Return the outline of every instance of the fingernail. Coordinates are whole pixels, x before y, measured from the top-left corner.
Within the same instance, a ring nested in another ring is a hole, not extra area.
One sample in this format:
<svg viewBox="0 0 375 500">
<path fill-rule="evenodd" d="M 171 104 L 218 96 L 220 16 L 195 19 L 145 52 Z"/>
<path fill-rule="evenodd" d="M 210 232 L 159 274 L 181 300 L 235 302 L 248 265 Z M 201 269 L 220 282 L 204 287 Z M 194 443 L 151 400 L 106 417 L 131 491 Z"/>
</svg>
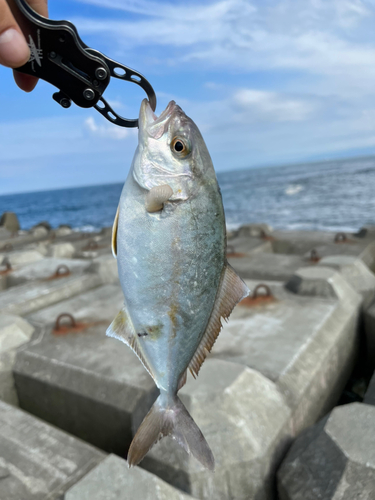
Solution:
<svg viewBox="0 0 375 500">
<path fill-rule="evenodd" d="M 0 59 L 2 63 L 8 66 L 13 67 L 18 67 L 24 64 L 27 60 L 30 54 L 28 46 L 22 34 L 15 29 L 11 28 L 0 34 Z"/>
</svg>

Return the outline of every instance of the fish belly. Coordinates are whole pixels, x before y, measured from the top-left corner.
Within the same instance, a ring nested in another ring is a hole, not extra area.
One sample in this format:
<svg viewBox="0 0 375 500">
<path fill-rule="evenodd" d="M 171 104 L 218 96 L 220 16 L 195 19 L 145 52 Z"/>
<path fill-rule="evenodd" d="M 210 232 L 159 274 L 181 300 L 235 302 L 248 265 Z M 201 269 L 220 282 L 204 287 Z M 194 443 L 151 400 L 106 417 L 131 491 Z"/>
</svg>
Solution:
<svg viewBox="0 0 375 500">
<path fill-rule="evenodd" d="M 179 380 L 186 369 L 203 335 L 211 314 L 224 265 L 225 237 L 225 223 L 220 193 L 215 185 L 201 186 L 190 200 L 173 204 L 167 203 L 161 212 L 149 214 L 145 208 L 145 198 L 147 191 L 138 186 L 130 174 L 125 184 L 120 203 L 118 234 L 118 261 L 119 275 L 125 298 L 125 305 L 137 335 L 137 342 L 151 369 L 158 387 L 166 391 L 176 391 Z"/>
</svg>

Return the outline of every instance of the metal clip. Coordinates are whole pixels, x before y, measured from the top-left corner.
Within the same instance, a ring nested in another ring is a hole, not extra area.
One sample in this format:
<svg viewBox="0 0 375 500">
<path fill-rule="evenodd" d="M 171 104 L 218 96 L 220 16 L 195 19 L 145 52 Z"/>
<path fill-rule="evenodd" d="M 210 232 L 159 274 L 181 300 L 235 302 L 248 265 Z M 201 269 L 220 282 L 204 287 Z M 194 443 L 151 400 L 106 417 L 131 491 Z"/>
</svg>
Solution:
<svg viewBox="0 0 375 500">
<path fill-rule="evenodd" d="M 31 54 L 29 61 L 17 70 L 40 78 L 50 83 L 60 90 L 52 95 L 55 101 L 65 108 L 70 107 L 72 101 L 77 105 L 84 108 L 93 107 L 109 121 L 119 126 L 126 127 L 138 127 L 138 119 L 126 119 L 116 113 L 102 96 L 112 77 L 132 82 L 140 86 L 146 93 L 152 109 L 156 109 L 156 98 L 154 90 L 150 84 L 140 73 L 117 62 L 105 56 L 101 53 L 85 45 L 79 36 L 76 28 L 70 21 L 56 21 L 48 19 L 38 14 L 23 0 L 15 0 L 12 4 L 12 11 L 29 45 Z"/>
</svg>

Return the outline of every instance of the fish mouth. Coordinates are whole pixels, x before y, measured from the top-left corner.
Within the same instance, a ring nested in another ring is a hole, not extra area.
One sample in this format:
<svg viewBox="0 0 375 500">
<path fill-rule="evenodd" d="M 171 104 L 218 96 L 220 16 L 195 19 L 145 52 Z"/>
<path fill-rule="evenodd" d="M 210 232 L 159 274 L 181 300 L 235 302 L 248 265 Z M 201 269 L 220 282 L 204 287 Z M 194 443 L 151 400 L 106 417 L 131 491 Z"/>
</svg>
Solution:
<svg viewBox="0 0 375 500">
<path fill-rule="evenodd" d="M 175 101 L 170 101 L 165 110 L 158 117 L 153 111 L 148 100 L 144 99 L 141 105 L 139 117 L 139 129 L 141 133 L 147 132 L 147 134 L 157 139 L 161 137 L 166 129 L 168 122 L 178 106 L 176 105 Z"/>
</svg>

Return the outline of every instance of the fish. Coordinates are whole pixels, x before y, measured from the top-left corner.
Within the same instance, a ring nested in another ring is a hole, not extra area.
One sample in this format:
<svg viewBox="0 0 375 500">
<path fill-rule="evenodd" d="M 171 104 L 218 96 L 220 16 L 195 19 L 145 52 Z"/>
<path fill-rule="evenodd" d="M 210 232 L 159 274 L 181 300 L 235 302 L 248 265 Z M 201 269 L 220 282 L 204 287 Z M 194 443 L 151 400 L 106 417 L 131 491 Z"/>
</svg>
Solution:
<svg viewBox="0 0 375 500">
<path fill-rule="evenodd" d="M 124 296 L 124 305 L 107 330 L 106 334 L 125 343 L 133 350 L 153 379 L 161 393 L 139 427 L 131 443 L 127 458 L 129 467 L 137 465 L 159 439 L 169 435 L 208 470 L 214 470 L 215 462 L 212 452 L 205 438 L 177 394 L 186 381 L 188 369 L 195 378 L 212 347 L 222 327 L 221 319 L 227 320 L 236 304 L 248 295 L 250 290 L 226 261 L 226 231 L 224 211 L 221 194 L 210 155 L 198 127 L 173 100 L 157 118 L 146 98 L 141 105 L 139 117 L 138 145 L 120 199 L 112 231 L 112 251 L 117 260 L 119 277 Z"/>
</svg>

